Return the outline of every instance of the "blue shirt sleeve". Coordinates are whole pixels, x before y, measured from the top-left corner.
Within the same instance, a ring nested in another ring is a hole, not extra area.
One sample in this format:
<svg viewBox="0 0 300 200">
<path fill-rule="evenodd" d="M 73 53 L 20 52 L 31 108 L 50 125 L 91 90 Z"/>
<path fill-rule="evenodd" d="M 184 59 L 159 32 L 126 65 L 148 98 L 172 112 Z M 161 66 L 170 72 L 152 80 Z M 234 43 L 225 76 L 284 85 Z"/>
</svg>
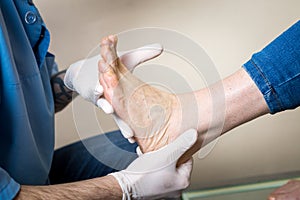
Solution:
<svg viewBox="0 0 300 200">
<path fill-rule="evenodd" d="M 260 52 L 253 54 L 252 58 L 243 66 L 253 80 L 256 84 L 263 95 L 266 102 L 272 114 L 289 109 L 294 109 L 300 105 L 300 20 L 292 26 L 273 41 L 262 50 Z"/>
<path fill-rule="evenodd" d="M 15 179 L 13 179 L 8 175 L 6 171 L 1 168 L 0 169 L 0 199 L 12 199 L 16 196 L 20 189 L 20 185 L 13 180 Z"/>
</svg>

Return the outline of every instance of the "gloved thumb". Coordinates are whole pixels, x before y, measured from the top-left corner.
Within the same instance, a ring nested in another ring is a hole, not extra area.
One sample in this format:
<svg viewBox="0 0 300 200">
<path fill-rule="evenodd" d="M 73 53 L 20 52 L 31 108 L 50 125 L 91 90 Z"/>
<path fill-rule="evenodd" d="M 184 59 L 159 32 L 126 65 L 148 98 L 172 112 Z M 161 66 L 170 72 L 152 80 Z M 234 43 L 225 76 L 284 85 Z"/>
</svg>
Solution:
<svg viewBox="0 0 300 200">
<path fill-rule="evenodd" d="M 163 49 L 162 45 L 160 44 L 150 44 L 152 45 L 147 45 L 140 48 L 135 49 L 128 51 L 120 53 L 119 57 L 120 57 L 121 62 L 126 66 L 128 70 L 132 72 L 136 66 L 137 66 L 142 63 L 154 58 L 158 56 L 162 53 Z"/>
<path fill-rule="evenodd" d="M 189 129 L 179 136 L 175 141 L 164 147 L 160 150 L 162 155 L 163 154 L 166 158 L 166 162 L 168 163 L 177 162 L 177 161 L 187 150 L 191 148 L 194 143 L 196 142 L 197 138 L 197 131 L 194 129 Z"/>
<path fill-rule="evenodd" d="M 126 171 L 139 172 L 151 171 L 160 169 L 164 167 L 166 167 L 173 163 L 176 163 L 179 158 L 196 142 L 197 138 L 197 131 L 194 129 L 189 129 L 182 134 L 174 141 L 158 150 L 150 152 L 144 154 L 139 157 L 139 162 L 135 161 L 134 161 L 127 167 Z M 140 162 L 142 158 L 143 162 Z"/>
</svg>

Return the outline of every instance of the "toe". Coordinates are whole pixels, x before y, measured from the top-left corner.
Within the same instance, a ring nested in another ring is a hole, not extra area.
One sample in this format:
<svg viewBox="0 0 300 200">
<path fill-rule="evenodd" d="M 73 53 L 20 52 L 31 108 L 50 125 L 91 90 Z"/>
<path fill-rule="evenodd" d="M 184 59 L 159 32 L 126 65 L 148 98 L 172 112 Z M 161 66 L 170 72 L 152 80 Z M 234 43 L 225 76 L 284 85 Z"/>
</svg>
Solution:
<svg viewBox="0 0 300 200">
<path fill-rule="evenodd" d="M 110 65 L 112 67 L 117 67 L 118 65 L 118 57 L 116 51 L 117 41 L 117 37 L 112 35 L 106 37 L 101 40 L 101 55 L 104 61 Z"/>
</svg>

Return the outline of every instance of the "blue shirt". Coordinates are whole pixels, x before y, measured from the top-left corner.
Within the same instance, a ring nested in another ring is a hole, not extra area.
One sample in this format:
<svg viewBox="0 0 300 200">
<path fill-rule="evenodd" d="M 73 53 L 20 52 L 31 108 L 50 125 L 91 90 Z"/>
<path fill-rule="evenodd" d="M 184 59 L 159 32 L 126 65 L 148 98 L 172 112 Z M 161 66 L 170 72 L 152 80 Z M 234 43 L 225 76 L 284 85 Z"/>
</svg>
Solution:
<svg viewBox="0 0 300 200">
<path fill-rule="evenodd" d="M 52 91 L 50 83 L 50 78 L 57 70 L 53 55 L 47 53 L 50 39 L 50 35 L 46 28 L 38 11 L 31 0 L 0 0 L 1 9 L 0 18 L 0 199 L 12 199 L 16 194 L 20 188 L 19 184 L 43 184 L 47 183 L 48 173 L 51 165 L 54 148 L 54 103 Z"/>
</svg>

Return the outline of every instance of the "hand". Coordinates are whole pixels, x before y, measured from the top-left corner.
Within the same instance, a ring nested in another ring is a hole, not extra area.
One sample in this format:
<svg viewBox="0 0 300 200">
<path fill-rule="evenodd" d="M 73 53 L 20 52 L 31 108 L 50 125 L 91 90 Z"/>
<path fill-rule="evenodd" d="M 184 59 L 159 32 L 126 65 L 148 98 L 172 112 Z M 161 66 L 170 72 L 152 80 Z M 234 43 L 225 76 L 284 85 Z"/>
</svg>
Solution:
<svg viewBox="0 0 300 200">
<path fill-rule="evenodd" d="M 290 180 L 288 183 L 277 189 L 270 194 L 268 199 L 271 200 L 295 200 L 300 199 L 300 181 L 296 180 Z"/>
<path fill-rule="evenodd" d="M 125 170 L 110 174 L 116 178 L 123 192 L 123 200 L 130 199 L 154 199 L 164 197 L 171 197 L 180 196 L 181 190 L 187 188 L 190 182 L 190 176 L 192 168 L 192 159 L 176 168 L 177 160 L 197 141 L 197 133 L 195 129 L 190 129 L 179 136 L 176 140 L 156 151 L 143 154 L 131 163 Z"/>
<path fill-rule="evenodd" d="M 96 105 L 99 98 L 103 93 L 103 88 L 100 84 L 98 76 L 98 62 L 102 59 L 100 55 L 87 59 L 81 60 L 71 65 L 68 69 L 64 78 L 64 82 L 67 87 L 81 95 L 84 99 L 93 103 Z M 158 56 L 162 53 L 163 47 L 159 44 L 153 44 L 151 45 L 147 45 L 139 48 L 124 52 L 120 52 L 120 58 L 129 71 L 133 71 L 135 67 L 142 63 L 154 58 Z M 113 109 L 109 103 L 104 99 L 101 99 L 99 106 L 108 114 L 112 113 Z"/>
<path fill-rule="evenodd" d="M 100 55 L 87 59 L 81 60 L 71 65 L 68 69 L 64 78 L 64 82 L 67 87 L 81 95 L 84 99 L 96 105 L 102 109 L 105 113 L 110 114 L 114 111 L 112 106 L 105 98 L 100 98 L 103 94 L 103 88 L 99 82 L 98 73 L 98 62 L 102 59 Z M 158 56 L 162 53 L 163 49 L 160 44 L 153 44 L 151 45 L 147 45 L 143 47 L 124 52 L 120 52 L 120 59 L 130 72 L 132 71 L 140 64 L 154 58 Z M 115 115 L 113 115 L 116 123 L 120 129 L 125 138 L 126 138 L 132 143 L 136 141 L 132 137 L 132 131 L 128 125 L 125 122 Z"/>
</svg>

